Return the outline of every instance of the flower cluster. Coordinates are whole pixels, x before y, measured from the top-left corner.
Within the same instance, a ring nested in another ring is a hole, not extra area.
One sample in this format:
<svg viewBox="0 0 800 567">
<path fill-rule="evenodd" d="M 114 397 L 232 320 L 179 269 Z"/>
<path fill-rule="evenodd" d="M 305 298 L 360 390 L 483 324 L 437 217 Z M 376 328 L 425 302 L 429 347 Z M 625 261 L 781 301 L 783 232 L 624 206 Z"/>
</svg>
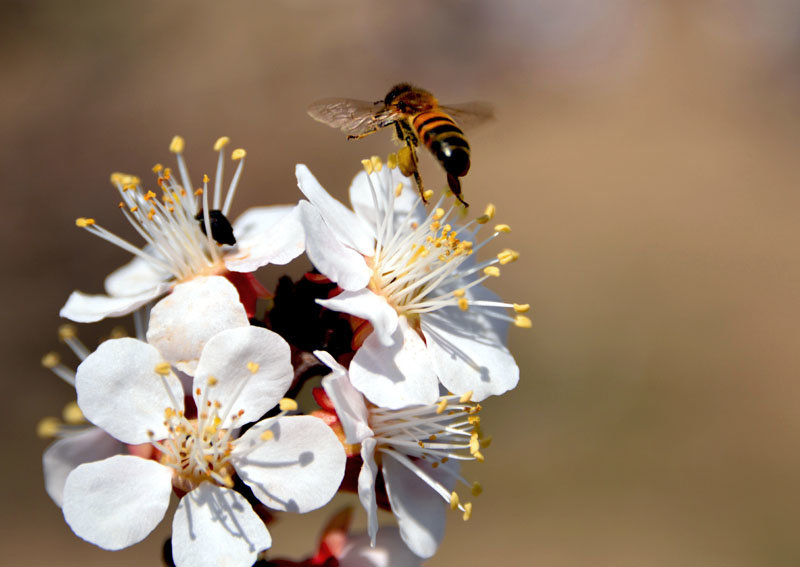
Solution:
<svg viewBox="0 0 800 567">
<path fill-rule="evenodd" d="M 416 565 L 434 555 L 443 537 L 448 510 L 469 518 L 481 486 L 462 477 L 460 464 L 483 460 L 489 442 L 480 425 L 481 402 L 515 388 L 520 372 L 505 344 L 509 326 L 530 327 L 526 305 L 502 301 L 483 284 L 520 255 L 507 248 L 486 257 L 482 249 L 511 230 L 506 224 L 492 224 L 495 207 L 466 222 L 460 205 L 445 206 L 446 195 L 430 208 L 398 169 L 395 157 L 366 159 L 350 187 L 351 209 L 329 195 L 303 164 L 295 168 L 303 197 L 296 205 L 252 208 L 232 223 L 227 218 L 243 173 L 246 151 L 236 148 L 230 156 L 237 165 L 226 191 L 222 192 L 228 138 L 216 140 L 218 159 L 214 181 L 204 174 L 201 187 L 192 184 L 184 157 L 184 140 L 176 136 L 169 147 L 177 161 L 177 172 L 156 164 L 152 186 L 133 175 L 114 173 L 111 177 L 122 214 L 144 242 L 139 247 L 85 216 L 75 224 L 133 254 L 132 260 L 105 278 L 105 294 L 71 293 L 60 316 L 82 324 L 132 313 L 135 337 L 116 330 L 92 352 L 79 340 L 73 324 L 63 325 L 58 335 L 81 361 L 75 370 L 50 352 L 41 363 L 74 388 L 77 401 L 66 406 L 63 419 L 47 418 L 40 423 L 39 435 L 55 439 L 43 456 L 46 489 L 76 535 L 104 549 L 119 550 L 145 539 L 163 519 L 174 495 L 179 500 L 165 557 L 176 565 Z M 311 558 L 299 562 L 272 558 L 269 526 L 284 512 L 302 513 L 325 506 L 339 491 L 356 492 L 367 516 L 367 534 L 349 535 L 350 509 L 335 515 Z M 256 279 L 255 270 L 268 264 L 285 265 L 304 254 L 311 266 L 299 281 L 283 276 L 270 291 Z M 392 511 L 398 526 L 379 529 L 378 508 Z M 301 408 L 296 399 L 307 388 L 310 407 Z"/>
</svg>

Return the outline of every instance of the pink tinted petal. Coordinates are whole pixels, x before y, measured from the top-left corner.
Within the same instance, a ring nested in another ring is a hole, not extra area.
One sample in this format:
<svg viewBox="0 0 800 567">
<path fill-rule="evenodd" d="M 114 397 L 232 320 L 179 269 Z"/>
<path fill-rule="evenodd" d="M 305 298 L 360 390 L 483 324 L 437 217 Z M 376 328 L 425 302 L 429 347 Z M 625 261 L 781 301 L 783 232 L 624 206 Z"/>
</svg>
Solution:
<svg viewBox="0 0 800 567">
<path fill-rule="evenodd" d="M 371 273 L 362 254 L 340 242 L 331 230 L 324 222 L 318 210 L 306 201 L 301 201 L 298 205 L 299 214 L 306 234 L 306 252 L 313 265 L 323 274 L 346 290 L 356 290 L 364 288 L 368 284 Z"/>
<path fill-rule="evenodd" d="M 177 567 L 232 566 L 250 567 L 255 561 L 259 552 L 271 547 L 272 541 L 269 531 L 244 497 L 232 490 L 204 482 L 181 499 L 172 522 L 172 554 Z"/>
<path fill-rule="evenodd" d="M 402 541 L 398 528 L 391 526 L 387 526 L 380 531 L 375 546 L 371 548 L 369 534 L 359 534 L 348 537 L 347 543 L 339 558 L 339 567 L 420 567 L 422 559 L 413 554 Z"/>
<path fill-rule="evenodd" d="M 168 291 L 170 284 L 160 284 L 159 286 L 136 295 L 115 297 L 104 295 L 91 295 L 78 291 L 74 291 L 59 312 L 59 316 L 81 323 L 87 323 L 96 322 L 108 317 L 115 317 L 128 314 Z"/>
<path fill-rule="evenodd" d="M 67 436 L 52 443 L 45 451 L 43 457 L 43 469 L 46 492 L 60 508 L 63 501 L 63 491 L 67 476 L 78 466 L 82 464 L 101 460 L 111 456 L 125 453 L 125 445 L 112 437 L 102 430 L 96 427 L 88 427 L 85 431 Z"/>
<path fill-rule="evenodd" d="M 343 477 L 346 457 L 343 447 L 334 433 L 322 420 L 312 416 L 289 416 L 266 420 L 255 425 L 237 441 L 232 458 L 234 466 L 241 479 L 252 489 L 256 497 L 267 506 L 279 510 L 303 513 L 323 506 L 335 495 Z M 272 439 L 265 441 L 260 436 L 267 430 L 271 431 Z"/>
<path fill-rule="evenodd" d="M 392 337 L 394 343 L 388 347 L 383 346 L 374 332 L 367 338 L 361 348 L 356 352 L 349 369 L 351 383 L 372 402 L 381 407 L 395 409 L 416 404 L 432 404 L 438 399 L 439 391 L 438 380 L 435 373 L 425 344 L 416 332 L 410 328 L 405 317 L 400 317 L 398 327 Z"/>
<path fill-rule="evenodd" d="M 434 555 L 444 535 L 446 515 L 449 510 L 449 504 L 416 474 L 389 454 L 383 454 L 383 471 L 387 492 L 392 510 L 397 519 L 402 539 L 413 553 L 422 558 L 428 558 Z M 440 482 L 449 493 L 455 485 L 455 478 L 445 472 L 451 467 L 456 467 L 451 461 L 434 470 L 427 462 L 417 460 L 413 463 L 435 480 Z"/>
<path fill-rule="evenodd" d="M 363 441 L 361 448 L 361 453 L 363 464 L 358 477 L 358 493 L 359 499 L 367 514 L 368 526 L 368 534 L 372 545 L 374 546 L 379 527 L 378 520 L 378 515 L 377 500 L 375 488 L 378 467 L 375 460 L 375 452 L 376 442 L 374 438 L 368 438 Z"/>
<path fill-rule="evenodd" d="M 150 262 L 136 255 L 131 261 L 115 270 L 106 277 L 104 284 L 107 293 L 112 296 L 130 296 L 146 292 L 156 288 L 161 284 L 171 279 L 172 275 L 155 267 Z"/>
<path fill-rule="evenodd" d="M 295 167 L 298 186 L 306 197 L 320 213 L 325 222 L 339 241 L 365 255 L 370 255 L 374 250 L 374 236 L 372 232 L 361 220 L 356 214 L 330 195 L 319 183 L 304 164 L 299 164 Z"/>
<path fill-rule="evenodd" d="M 203 348 L 208 340 L 220 331 L 233 328 L 250 326 L 244 307 L 239 302 L 239 295 L 236 289 L 226 278 L 218 276 L 201 276 L 184 283 L 176 285 L 172 293 L 157 303 L 151 310 L 147 339 L 167 360 L 183 372 L 193 375 Z"/>
<path fill-rule="evenodd" d="M 317 303 L 329 309 L 350 314 L 367 320 L 371 323 L 380 343 L 388 347 L 392 342 L 392 335 L 398 327 L 398 313 L 386 300 L 383 296 L 376 294 L 368 289 L 364 288 L 356 291 L 345 291 L 329 299 L 318 299 Z"/>
<path fill-rule="evenodd" d="M 472 390 L 472 400 L 480 401 L 491 395 L 498 395 L 516 387 L 519 379 L 519 369 L 513 357 L 497 335 L 493 327 L 483 318 L 477 315 L 469 321 L 459 318 L 449 318 L 451 308 L 422 317 L 422 328 L 434 366 L 441 382 L 451 393 L 462 394 Z"/>
<path fill-rule="evenodd" d="M 262 266 L 269 264 L 283 265 L 288 263 L 305 251 L 305 232 L 300 220 L 296 207 L 263 207 L 248 210 L 234 225 L 237 241 L 236 247 L 227 252 L 224 259 L 226 267 L 231 271 L 244 272 L 251 272 Z"/>
<path fill-rule="evenodd" d="M 322 351 L 315 351 L 314 354 L 325 364 L 332 368 L 334 372 L 322 379 L 322 386 L 334 405 L 336 413 L 341 423 L 348 443 L 353 444 L 359 443 L 366 438 L 373 436 L 373 432 L 369 426 L 367 408 L 362 394 L 352 386 L 348 378 L 346 369 L 337 363 L 329 353 Z"/>
<path fill-rule="evenodd" d="M 164 423 L 164 412 L 167 407 L 183 410 L 183 390 L 180 380 L 171 372 L 166 376 L 162 376 L 155 371 L 156 366 L 163 362 L 163 358 L 156 349 L 144 342 L 128 337 L 105 341 L 79 365 L 76 374 L 76 388 L 78 405 L 87 419 L 120 441 L 130 444 L 146 443 L 151 439 L 149 431 L 155 440 L 167 437 L 167 429 Z"/>
<path fill-rule="evenodd" d="M 221 413 L 228 413 L 222 428 L 232 427 L 231 416 L 238 415 L 235 422 L 237 426 L 256 420 L 277 404 L 289 388 L 294 378 L 294 372 L 290 360 L 290 349 L 288 343 L 276 333 L 260 327 L 249 326 L 223 331 L 212 337 L 206 344 L 199 361 L 194 379 L 193 394 L 198 405 L 205 398 L 208 380 L 213 376 L 218 380 L 209 390 L 207 400 L 218 401 L 222 404 Z M 238 416 L 239 409 L 245 412 Z"/>
<path fill-rule="evenodd" d="M 172 470 L 156 462 L 132 456 L 117 455 L 101 461 L 80 465 L 68 476 L 64 489 L 63 510 L 66 522 L 79 537 L 104 549 L 115 550 L 124 548 L 143 540 L 160 522 L 167 509 L 172 491 Z"/>
</svg>

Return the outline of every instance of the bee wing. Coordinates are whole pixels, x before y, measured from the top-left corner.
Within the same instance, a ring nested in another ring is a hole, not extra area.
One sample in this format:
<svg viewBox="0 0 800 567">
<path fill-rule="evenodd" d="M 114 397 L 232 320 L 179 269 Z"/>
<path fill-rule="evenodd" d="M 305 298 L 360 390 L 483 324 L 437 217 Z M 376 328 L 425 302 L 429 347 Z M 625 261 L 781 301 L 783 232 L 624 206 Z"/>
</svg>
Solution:
<svg viewBox="0 0 800 567">
<path fill-rule="evenodd" d="M 447 114 L 461 127 L 469 129 L 490 120 L 494 119 L 494 110 L 491 104 L 484 102 L 472 102 L 447 106 L 440 106 L 440 109 Z"/>
<path fill-rule="evenodd" d="M 394 119 L 390 110 L 386 111 L 382 102 L 376 103 L 361 100 L 336 98 L 337 99 L 324 99 L 316 102 L 309 106 L 307 111 L 310 116 L 316 120 L 332 127 L 337 128 L 349 135 L 357 135 L 366 133 L 385 126 Z"/>
</svg>

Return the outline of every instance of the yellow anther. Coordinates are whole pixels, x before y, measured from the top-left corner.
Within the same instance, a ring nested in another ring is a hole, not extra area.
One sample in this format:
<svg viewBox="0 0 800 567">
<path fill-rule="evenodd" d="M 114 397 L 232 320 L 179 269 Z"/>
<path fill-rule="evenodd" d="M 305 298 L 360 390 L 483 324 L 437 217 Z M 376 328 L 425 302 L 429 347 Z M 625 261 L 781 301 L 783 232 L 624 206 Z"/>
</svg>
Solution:
<svg viewBox="0 0 800 567">
<path fill-rule="evenodd" d="M 281 411 L 294 411 L 298 409 L 298 405 L 296 401 L 290 398 L 282 398 L 279 403 L 279 407 Z"/>
<path fill-rule="evenodd" d="M 242 148 L 238 148 L 232 151 L 231 159 L 235 161 L 243 159 L 246 155 L 246 151 Z"/>
<path fill-rule="evenodd" d="M 115 339 L 126 337 L 128 336 L 127 330 L 121 326 L 116 326 L 111 330 L 110 334 L 110 338 Z"/>
<path fill-rule="evenodd" d="M 202 195 L 204 191 L 203 190 L 202 188 L 198 188 L 198 189 L 194 191 L 194 195 L 197 196 L 198 196 Z"/>
<path fill-rule="evenodd" d="M 486 437 L 485 437 L 480 440 L 481 446 L 481 448 L 488 448 L 491 444 L 493 440 L 493 436 L 488 436 Z"/>
<path fill-rule="evenodd" d="M 433 197 L 434 193 L 434 191 L 429 189 L 430 190 L 425 190 L 423 193 L 423 197 L 426 201 L 431 199 Z"/>
<path fill-rule="evenodd" d="M 148 220 L 152 220 L 156 213 L 155 209 L 152 208 L 148 211 L 147 216 Z"/>
<path fill-rule="evenodd" d="M 431 434 L 428 439 L 430 441 L 435 441 L 437 438 L 438 437 L 434 434 Z"/>
<path fill-rule="evenodd" d="M 77 219 L 76 218 L 75 225 L 81 228 L 85 228 L 89 226 L 94 225 L 95 223 L 94 219 L 90 218 L 85 218 L 81 217 Z"/>
<path fill-rule="evenodd" d="M 499 277 L 500 275 L 500 269 L 495 266 L 489 266 L 483 269 L 483 271 L 485 275 L 493 277 Z"/>
<path fill-rule="evenodd" d="M 489 220 L 493 219 L 496 213 L 496 207 L 492 203 L 488 203 L 481 218 L 486 218 L 482 223 L 488 222 Z M 482 222 L 479 219 L 478 222 Z"/>
<path fill-rule="evenodd" d="M 530 318 L 526 316 L 522 315 L 517 315 L 514 319 L 515 326 L 522 328 L 532 328 L 532 322 Z"/>
<path fill-rule="evenodd" d="M 450 506 L 451 510 L 455 510 L 458 508 L 460 501 L 458 494 L 454 491 L 450 493 Z"/>
<path fill-rule="evenodd" d="M 138 211 L 139 209 L 139 207 L 138 206 L 134 206 L 130 208 L 130 212 L 134 213 Z"/>
<path fill-rule="evenodd" d="M 438 462 L 434 462 L 430 465 L 435 469 L 438 468 L 440 463 Z"/>
<path fill-rule="evenodd" d="M 529 311 L 530 309 L 530 304 L 518 304 L 514 303 L 513 308 L 516 313 L 525 313 Z"/>
<path fill-rule="evenodd" d="M 498 253 L 497 257 L 501 265 L 504 265 L 515 261 L 520 257 L 519 253 L 510 249 L 506 249 Z"/>
<path fill-rule="evenodd" d="M 403 189 L 404 188 L 402 183 L 398 183 L 396 187 L 395 188 L 395 197 L 399 197 L 402 193 Z"/>
<path fill-rule="evenodd" d="M 463 311 L 467 311 L 469 307 L 469 302 L 465 297 L 461 297 L 463 298 L 458 299 L 458 307 Z"/>
<path fill-rule="evenodd" d="M 445 410 L 447 407 L 448 403 L 446 399 L 442 399 L 437 405 L 436 413 L 438 414 L 442 414 Z"/>
<path fill-rule="evenodd" d="M 481 485 L 478 481 L 474 481 L 472 485 L 471 490 L 472 495 L 476 497 L 483 493 L 483 489 Z"/>
<path fill-rule="evenodd" d="M 265 431 L 261 433 L 259 437 L 263 441 L 269 441 L 273 439 L 274 439 L 274 434 L 272 430 L 265 430 Z"/>
<path fill-rule="evenodd" d="M 472 455 L 477 461 L 483 463 L 485 460 L 484 455 L 479 451 L 474 452 Z"/>
<path fill-rule="evenodd" d="M 470 452 L 474 455 L 479 452 L 480 447 L 480 443 L 478 437 L 474 433 L 470 440 L 469 445 Z"/>
<path fill-rule="evenodd" d="M 418 441 L 417 444 L 422 448 L 426 447 L 425 446 L 423 442 L 422 441 Z"/>
<path fill-rule="evenodd" d="M 208 183 L 209 181 L 210 180 L 208 175 L 206 174 L 204 174 L 203 177 L 203 181 L 204 183 Z"/>
<path fill-rule="evenodd" d="M 254 374 L 258 371 L 259 367 L 259 364 L 251 361 L 246 364 L 247 368 L 250 372 Z"/>
<path fill-rule="evenodd" d="M 156 195 L 155 192 L 154 192 L 150 190 L 145 194 L 144 199 L 147 201 L 154 199 L 155 199 Z"/>
<path fill-rule="evenodd" d="M 69 424 L 75 425 L 83 423 L 86 421 L 82 412 L 77 403 L 74 401 L 66 404 L 62 411 L 62 416 L 65 422 Z"/>
<path fill-rule="evenodd" d="M 387 166 L 391 169 L 397 168 L 398 163 L 397 153 L 392 153 L 387 156 Z M 402 188 L 402 184 L 399 184 L 401 188 Z"/>
<path fill-rule="evenodd" d="M 466 292 L 463 288 L 460 288 L 453 291 L 453 295 L 458 298 L 464 297 Z"/>
<path fill-rule="evenodd" d="M 62 324 L 58 329 L 58 336 L 61 341 L 65 341 L 72 338 L 76 337 L 77 333 L 77 330 L 75 326 L 71 324 Z"/>
<path fill-rule="evenodd" d="M 54 417 L 45 417 L 39 421 L 36 428 L 37 436 L 41 438 L 50 438 L 55 437 L 61 428 L 60 421 Z"/>
<path fill-rule="evenodd" d="M 362 165 L 364 169 L 368 175 L 373 173 L 373 168 L 371 160 L 367 159 L 363 159 L 365 160 L 361 160 Z"/>
<path fill-rule="evenodd" d="M 122 180 L 125 175 L 125 174 L 118 172 L 113 172 L 110 176 L 110 180 L 112 184 L 117 185 L 121 185 L 123 184 Z"/>
<path fill-rule="evenodd" d="M 172 140 L 169 147 L 169 151 L 173 153 L 179 154 L 183 152 L 185 145 L 184 139 L 180 135 L 175 135 Z"/>
<path fill-rule="evenodd" d="M 383 165 L 381 159 L 377 156 L 372 156 L 371 159 L 372 165 L 374 169 L 376 172 L 380 172 L 382 169 Z"/>
<path fill-rule="evenodd" d="M 161 362 L 155 365 L 154 371 L 158 374 L 162 376 L 168 376 L 171 372 L 171 365 L 167 362 Z"/>
<path fill-rule="evenodd" d="M 163 165 L 159 163 L 157 163 L 152 167 L 152 171 L 155 173 L 160 173 L 163 169 Z"/>
<path fill-rule="evenodd" d="M 472 513 L 472 504 L 473 503 L 469 502 L 464 504 L 464 512 L 462 517 L 464 521 L 468 521 L 471 517 Z"/>
<path fill-rule="evenodd" d="M 213 147 L 214 151 L 219 151 L 227 145 L 230 141 L 230 139 L 226 136 L 224 136 L 217 139 Z"/>
<path fill-rule="evenodd" d="M 503 233 L 507 233 L 511 232 L 511 227 L 507 224 L 499 224 L 494 227 L 495 232 Z"/>
<path fill-rule="evenodd" d="M 60 362 L 60 357 L 57 353 L 53 352 L 49 352 L 42 357 L 41 362 L 42 366 L 46 368 L 51 369 L 58 365 Z"/>
<path fill-rule="evenodd" d="M 442 208 L 437 208 L 434 212 L 433 218 L 438 221 L 438 220 L 442 219 L 445 215 L 445 210 Z"/>
<path fill-rule="evenodd" d="M 217 385 L 218 384 L 218 380 L 216 377 L 212 376 L 210 376 L 207 381 L 207 385 L 210 387 L 213 387 Z"/>
<path fill-rule="evenodd" d="M 125 208 L 125 206 L 124 202 L 120 201 L 118 204 L 118 208 L 123 209 Z"/>
<path fill-rule="evenodd" d="M 459 402 L 463 404 L 463 403 L 467 403 L 470 402 L 473 395 L 473 391 L 471 390 L 465 393 L 459 398 Z"/>
</svg>

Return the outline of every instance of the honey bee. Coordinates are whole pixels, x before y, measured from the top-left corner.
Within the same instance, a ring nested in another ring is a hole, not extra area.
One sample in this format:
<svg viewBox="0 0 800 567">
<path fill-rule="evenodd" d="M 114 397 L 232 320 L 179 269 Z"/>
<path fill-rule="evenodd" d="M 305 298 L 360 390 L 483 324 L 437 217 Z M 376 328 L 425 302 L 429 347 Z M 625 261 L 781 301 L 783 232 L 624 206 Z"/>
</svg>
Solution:
<svg viewBox="0 0 800 567">
<path fill-rule="evenodd" d="M 470 147 L 465 135 L 457 123 L 474 124 L 493 118 L 493 112 L 490 106 L 484 103 L 471 103 L 455 106 L 442 106 L 430 92 L 402 82 L 393 87 L 382 100 L 371 102 L 352 99 L 325 99 L 312 104 L 308 109 L 309 115 L 316 120 L 339 129 L 348 134 L 347 139 L 360 139 L 386 127 L 394 125 L 397 137 L 404 146 L 398 153 L 398 166 L 405 177 L 413 175 L 423 201 L 427 203 L 419 170 L 416 149 L 421 142 L 439 162 L 447 174 L 448 186 L 459 201 L 468 207 L 462 196 L 460 178 L 468 173 L 470 166 Z"/>
</svg>

